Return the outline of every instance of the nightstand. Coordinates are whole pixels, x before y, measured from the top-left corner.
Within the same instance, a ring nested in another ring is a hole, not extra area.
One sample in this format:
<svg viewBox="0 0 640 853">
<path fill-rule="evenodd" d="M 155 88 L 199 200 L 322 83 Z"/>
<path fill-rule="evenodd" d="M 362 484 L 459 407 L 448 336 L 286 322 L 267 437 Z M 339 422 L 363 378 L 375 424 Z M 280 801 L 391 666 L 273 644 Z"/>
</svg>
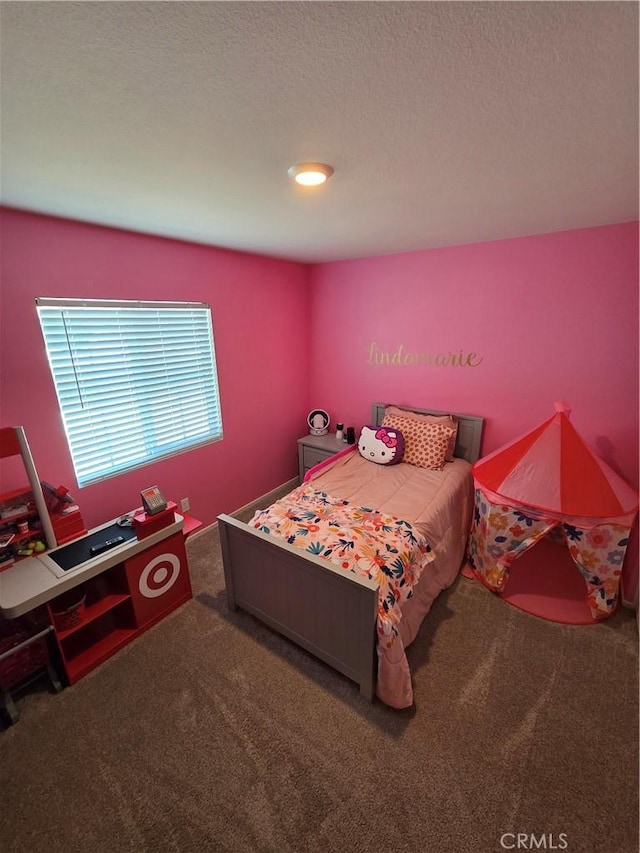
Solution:
<svg viewBox="0 0 640 853">
<path fill-rule="evenodd" d="M 336 439 L 335 433 L 330 433 L 320 436 L 306 435 L 298 440 L 299 476 L 301 484 L 307 471 L 320 462 L 345 449 L 348 445 L 342 441 Z"/>
</svg>

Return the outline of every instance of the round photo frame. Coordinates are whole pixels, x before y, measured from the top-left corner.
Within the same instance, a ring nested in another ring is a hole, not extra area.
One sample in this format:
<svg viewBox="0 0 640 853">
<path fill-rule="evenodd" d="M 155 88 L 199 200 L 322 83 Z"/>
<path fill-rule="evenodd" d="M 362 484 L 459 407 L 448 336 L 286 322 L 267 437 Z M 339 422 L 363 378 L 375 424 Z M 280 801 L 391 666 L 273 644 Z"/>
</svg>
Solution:
<svg viewBox="0 0 640 853">
<path fill-rule="evenodd" d="M 324 409 L 314 409 L 308 414 L 307 419 L 310 435 L 319 436 L 327 434 L 328 432 L 330 421 L 330 416 Z"/>
</svg>

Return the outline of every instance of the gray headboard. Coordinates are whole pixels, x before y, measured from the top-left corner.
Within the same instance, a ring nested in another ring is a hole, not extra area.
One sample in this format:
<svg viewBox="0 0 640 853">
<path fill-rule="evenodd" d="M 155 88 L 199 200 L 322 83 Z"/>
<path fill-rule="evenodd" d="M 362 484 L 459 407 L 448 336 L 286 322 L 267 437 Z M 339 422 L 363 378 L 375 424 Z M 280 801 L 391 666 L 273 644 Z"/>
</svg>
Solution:
<svg viewBox="0 0 640 853">
<path fill-rule="evenodd" d="M 480 455 L 484 417 L 448 412 L 414 408 L 406 406 L 397 406 L 416 413 L 434 415 L 443 415 L 450 414 L 455 416 L 458 421 L 458 429 L 455 452 L 455 456 L 466 460 L 472 464 L 476 462 Z M 383 422 L 385 406 L 397 404 L 385 403 L 373 403 L 371 411 L 372 423 L 379 425 Z"/>
</svg>

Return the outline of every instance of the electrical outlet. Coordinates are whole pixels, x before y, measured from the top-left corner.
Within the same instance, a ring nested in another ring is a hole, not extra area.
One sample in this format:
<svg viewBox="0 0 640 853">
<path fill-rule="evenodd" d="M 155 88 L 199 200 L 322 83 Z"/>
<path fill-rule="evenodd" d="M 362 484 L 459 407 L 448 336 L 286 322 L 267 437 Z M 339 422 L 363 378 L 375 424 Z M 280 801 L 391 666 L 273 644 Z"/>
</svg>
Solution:
<svg viewBox="0 0 640 853">
<path fill-rule="evenodd" d="M 182 498 L 180 502 L 181 510 L 185 512 L 189 511 L 190 507 L 190 503 L 189 498 Z"/>
</svg>

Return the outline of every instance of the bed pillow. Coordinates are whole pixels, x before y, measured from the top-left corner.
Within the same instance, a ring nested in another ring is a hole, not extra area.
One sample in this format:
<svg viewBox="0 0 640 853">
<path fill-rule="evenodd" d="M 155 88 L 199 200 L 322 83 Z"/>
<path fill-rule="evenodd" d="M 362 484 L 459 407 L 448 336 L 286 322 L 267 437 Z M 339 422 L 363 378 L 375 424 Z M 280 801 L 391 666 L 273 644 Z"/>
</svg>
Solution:
<svg viewBox="0 0 640 853">
<path fill-rule="evenodd" d="M 397 415 L 426 423 L 440 423 L 454 428 L 454 432 L 449 441 L 449 445 L 447 450 L 446 461 L 451 462 L 455 457 L 455 449 L 457 437 L 458 425 L 458 419 L 453 415 L 448 414 L 442 415 L 432 415 L 422 414 L 390 405 L 385 407 L 385 415 Z"/>
<path fill-rule="evenodd" d="M 358 451 L 362 457 L 377 464 L 386 465 L 396 464 L 402 461 L 404 449 L 404 437 L 401 431 L 383 426 L 369 425 L 362 427 L 358 442 Z"/>
<path fill-rule="evenodd" d="M 441 423 L 428 422 L 411 419 L 398 415 L 385 415 L 382 426 L 401 431 L 404 437 L 405 446 L 404 453 L 404 461 L 414 466 L 436 470 L 441 470 L 445 464 L 450 441 L 454 433 L 454 427 Z"/>
</svg>

